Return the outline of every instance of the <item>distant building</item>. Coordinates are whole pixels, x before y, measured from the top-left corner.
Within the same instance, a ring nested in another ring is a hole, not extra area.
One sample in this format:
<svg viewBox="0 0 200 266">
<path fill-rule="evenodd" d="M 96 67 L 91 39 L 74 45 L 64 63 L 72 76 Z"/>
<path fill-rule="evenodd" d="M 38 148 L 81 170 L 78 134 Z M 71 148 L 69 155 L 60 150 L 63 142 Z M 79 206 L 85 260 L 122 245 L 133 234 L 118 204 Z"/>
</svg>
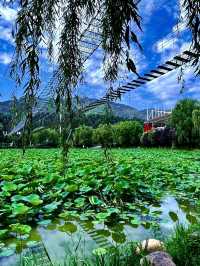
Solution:
<svg viewBox="0 0 200 266">
<path fill-rule="evenodd" d="M 155 128 L 160 128 L 160 129 L 165 127 L 167 122 L 171 115 L 172 111 L 165 111 L 157 109 L 153 109 L 151 110 L 147 110 L 147 118 L 145 122 L 144 123 L 144 132 L 147 132 L 153 130 Z"/>
</svg>

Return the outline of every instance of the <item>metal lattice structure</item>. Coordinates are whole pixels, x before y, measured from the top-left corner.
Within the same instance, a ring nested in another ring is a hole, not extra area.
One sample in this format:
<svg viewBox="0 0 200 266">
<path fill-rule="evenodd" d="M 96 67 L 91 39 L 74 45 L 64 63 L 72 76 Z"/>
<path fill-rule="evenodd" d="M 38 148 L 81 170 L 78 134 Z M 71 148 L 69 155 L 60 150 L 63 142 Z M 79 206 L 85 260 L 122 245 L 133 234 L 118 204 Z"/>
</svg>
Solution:
<svg viewBox="0 0 200 266">
<path fill-rule="evenodd" d="M 166 61 L 164 64 L 160 65 L 156 68 L 147 73 L 142 76 L 135 79 L 122 86 L 117 88 L 116 90 L 112 90 L 107 93 L 103 98 L 98 101 L 102 101 L 102 103 L 107 100 L 111 101 L 115 101 L 119 99 L 121 99 L 121 97 L 124 93 L 129 92 L 138 88 L 146 84 L 147 83 L 159 78 L 164 75 L 190 62 L 196 58 L 197 56 L 196 54 L 188 50 L 187 50 L 182 53 L 181 54 L 174 57 L 170 60 Z"/>
</svg>

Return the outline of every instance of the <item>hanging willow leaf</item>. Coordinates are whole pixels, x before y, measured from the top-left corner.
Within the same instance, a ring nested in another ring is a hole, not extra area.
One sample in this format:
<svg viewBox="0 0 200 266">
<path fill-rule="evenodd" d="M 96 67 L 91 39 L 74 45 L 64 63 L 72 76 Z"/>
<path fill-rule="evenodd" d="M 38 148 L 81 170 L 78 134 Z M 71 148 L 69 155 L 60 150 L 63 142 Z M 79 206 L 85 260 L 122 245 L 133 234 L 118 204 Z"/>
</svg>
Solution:
<svg viewBox="0 0 200 266">
<path fill-rule="evenodd" d="M 131 38 L 133 42 L 137 43 L 137 44 L 142 51 L 143 49 L 138 40 L 136 35 L 132 30 L 131 33 Z"/>
<path fill-rule="evenodd" d="M 137 72 L 136 67 L 132 59 L 129 58 L 127 61 L 127 66 L 128 70 L 133 72 L 134 73 L 139 77 L 140 77 L 138 73 Z"/>
<path fill-rule="evenodd" d="M 128 49 L 130 49 L 130 44 L 129 31 L 130 33 L 129 24 L 126 28 L 125 37 L 125 39 Z"/>
</svg>

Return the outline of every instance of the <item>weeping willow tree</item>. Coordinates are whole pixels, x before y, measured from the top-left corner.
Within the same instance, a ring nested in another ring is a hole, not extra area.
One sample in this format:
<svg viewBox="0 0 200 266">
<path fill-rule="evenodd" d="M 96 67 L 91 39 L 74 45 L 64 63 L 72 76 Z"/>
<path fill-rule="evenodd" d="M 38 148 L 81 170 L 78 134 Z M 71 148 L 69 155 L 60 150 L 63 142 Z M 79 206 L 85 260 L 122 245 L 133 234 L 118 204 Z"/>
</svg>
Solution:
<svg viewBox="0 0 200 266">
<path fill-rule="evenodd" d="M 53 61 L 57 68 L 55 79 L 57 79 L 56 96 L 56 103 L 58 112 L 62 113 L 62 139 L 63 153 L 66 154 L 68 150 L 69 140 L 72 133 L 71 125 L 73 124 L 73 112 L 72 95 L 75 87 L 81 79 L 83 69 L 81 53 L 79 43 L 85 24 L 89 25 L 91 20 L 96 14 L 97 10 L 101 10 L 98 17 L 101 33 L 105 76 L 105 80 L 112 82 L 117 79 L 120 65 L 124 60 L 129 70 L 137 73 L 134 61 L 129 57 L 130 42 L 131 38 L 141 48 L 136 35 L 132 29 L 138 28 L 141 29 L 141 18 L 139 15 L 137 5 L 139 1 L 133 0 L 30 0 L 6 0 L 5 4 L 13 5 L 18 8 L 18 12 L 14 34 L 16 46 L 15 59 L 12 68 L 12 74 L 20 86 L 24 86 L 24 92 L 26 107 L 26 113 L 25 134 L 30 138 L 32 130 L 33 114 L 33 110 L 37 103 L 37 98 L 36 96 L 40 86 L 40 58 L 44 45 L 47 48 L 49 59 Z M 196 67 L 199 74 L 199 60 L 200 48 L 199 44 L 200 22 L 199 23 L 200 2 L 195 0 L 184 0 L 183 5 L 187 12 L 188 21 L 188 25 L 191 30 L 193 38 L 193 48 L 196 52 L 197 56 L 193 63 Z"/>
<path fill-rule="evenodd" d="M 66 158 L 69 147 L 69 141 L 71 137 L 74 112 L 72 100 L 73 91 L 75 87 L 81 79 L 83 68 L 81 53 L 79 43 L 83 30 L 85 24 L 89 25 L 90 21 L 96 14 L 97 9 L 102 11 L 99 17 L 102 42 L 102 46 L 104 53 L 104 60 L 105 80 L 112 82 L 117 78 L 120 63 L 127 53 L 127 64 L 132 70 L 136 72 L 135 66 L 133 62 L 129 57 L 128 51 L 130 47 L 130 35 L 137 37 L 133 32 L 131 34 L 131 22 L 141 29 L 140 22 L 140 18 L 135 1 L 129 0 L 125 1 L 121 0 L 114 1 L 108 0 L 18 0 L 5 1 L 19 8 L 14 33 L 16 47 L 15 58 L 11 73 L 15 78 L 18 85 L 24 87 L 24 91 L 26 111 L 26 120 L 24 130 L 25 141 L 30 142 L 33 122 L 33 110 L 36 106 L 37 100 L 36 96 L 40 86 L 40 59 L 43 47 L 46 46 L 49 58 L 57 66 L 56 77 L 57 81 L 56 96 L 55 102 L 57 107 L 57 111 L 61 113 L 61 141 L 63 149 L 63 157 Z M 134 42 L 138 42 L 136 37 Z"/>
<path fill-rule="evenodd" d="M 189 28 L 191 32 L 192 36 L 192 51 L 196 53 L 196 57 L 193 62 L 193 66 L 196 67 L 196 74 L 199 75 L 200 75 L 200 1 L 198 0 L 183 0 L 183 7 L 185 10 L 187 18 L 187 25 Z"/>
<path fill-rule="evenodd" d="M 195 131 L 197 132 L 198 136 L 200 136 L 200 109 L 197 109 L 193 111 L 192 114 L 192 119 L 194 126 Z"/>
</svg>

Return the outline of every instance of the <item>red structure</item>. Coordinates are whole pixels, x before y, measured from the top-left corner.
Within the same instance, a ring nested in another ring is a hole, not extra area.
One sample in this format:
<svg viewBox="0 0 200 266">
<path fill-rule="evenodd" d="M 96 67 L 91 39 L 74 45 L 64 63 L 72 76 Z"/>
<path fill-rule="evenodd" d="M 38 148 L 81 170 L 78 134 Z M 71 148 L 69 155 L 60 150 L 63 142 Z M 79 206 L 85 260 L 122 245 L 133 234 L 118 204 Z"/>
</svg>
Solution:
<svg viewBox="0 0 200 266">
<path fill-rule="evenodd" d="M 149 122 L 145 122 L 144 125 L 144 132 L 147 132 L 152 130 L 153 128 L 153 124 Z"/>
</svg>

